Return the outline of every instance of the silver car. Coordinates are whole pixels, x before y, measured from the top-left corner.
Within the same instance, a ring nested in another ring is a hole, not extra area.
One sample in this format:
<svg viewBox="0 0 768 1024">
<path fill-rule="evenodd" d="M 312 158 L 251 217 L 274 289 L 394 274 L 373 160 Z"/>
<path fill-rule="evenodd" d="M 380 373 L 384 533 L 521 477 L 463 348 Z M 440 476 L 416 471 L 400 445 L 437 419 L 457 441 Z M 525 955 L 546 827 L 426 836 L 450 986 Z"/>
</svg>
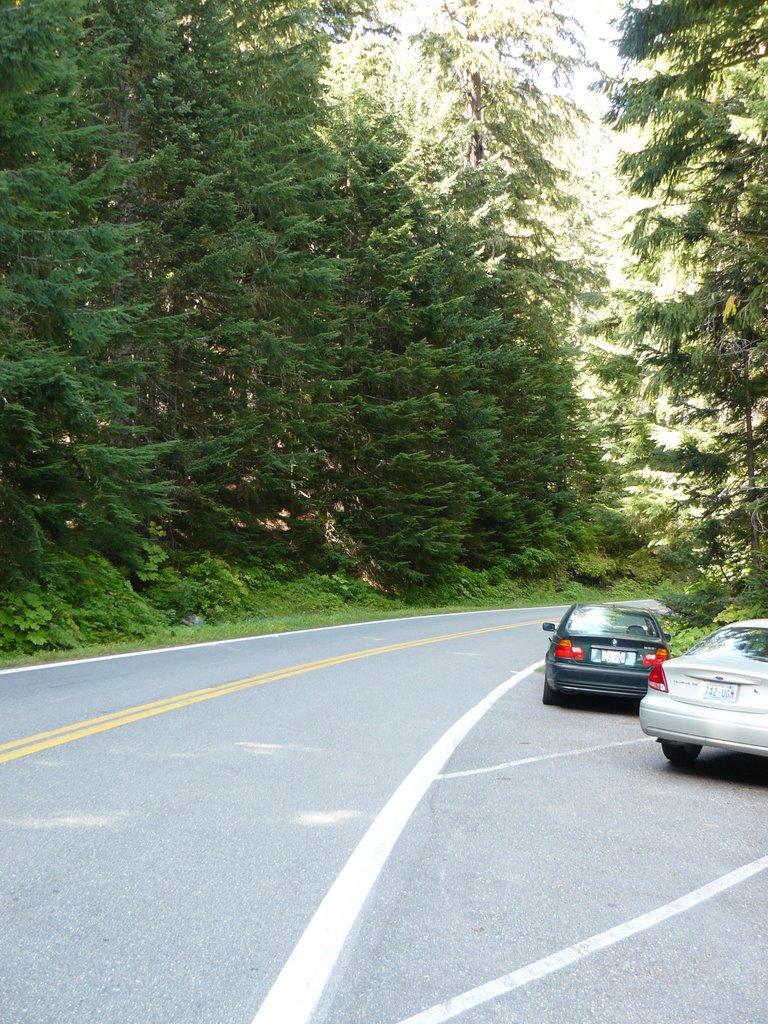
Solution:
<svg viewBox="0 0 768 1024">
<path fill-rule="evenodd" d="M 640 724 L 645 733 L 659 738 L 665 756 L 674 764 L 688 764 L 694 761 L 704 745 L 768 757 L 768 618 L 735 622 L 719 629 L 696 644 L 685 654 L 655 665 L 650 671 L 647 694 L 640 703 Z"/>
</svg>

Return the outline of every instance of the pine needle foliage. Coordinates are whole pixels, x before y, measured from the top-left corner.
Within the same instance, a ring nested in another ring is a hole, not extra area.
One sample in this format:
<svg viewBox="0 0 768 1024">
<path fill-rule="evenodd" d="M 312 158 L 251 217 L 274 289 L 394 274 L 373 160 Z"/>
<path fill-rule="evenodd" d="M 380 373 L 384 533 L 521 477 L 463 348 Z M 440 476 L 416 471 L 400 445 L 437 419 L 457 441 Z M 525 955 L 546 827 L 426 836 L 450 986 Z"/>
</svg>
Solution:
<svg viewBox="0 0 768 1024">
<path fill-rule="evenodd" d="M 624 15 L 622 51 L 626 59 L 644 62 L 645 74 L 630 77 L 614 88 L 611 120 L 620 128 L 643 127 L 646 141 L 641 149 L 624 157 L 623 168 L 633 192 L 649 200 L 637 219 L 631 241 L 641 272 L 657 286 L 636 297 L 626 325 L 648 395 L 656 395 L 655 414 L 678 439 L 657 454 L 657 463 L 675 471 L 683 487 L 682 509 L 701 561 L 735 577 L 762 565 L 765 468 L 762 458 L 768 383 L 766 364 L 766 214 L 764 177 L 765 143 L 768 133 L 768 71 L 764 62 L 767 4 L 741 0 L 728 4 L 667 0 L 653 5 L 628 4 Z M 661 413 L 658 397 L 664 397 L 668 408 Z"/>
<path fill-rule="evenodd" d="M 170 509 L 162 479 L 157 474 L 158 449 L 141 445 L 132 426 L 134 366 L 124 355 L 123 345 L 139 315 L 138 308 L 118 298 L 115 287 L 127 269 L 128 236 L 107 214 L 126 172 L 114 148 L 114 134 L 94 117 L 84 98 L 77 53 L 84 12 L 79 0 L 54 0 L 45 4 L 24 1 L 0 6 L 0 444 L 0 512 L 2 518 L 0 570 L 7 578 L 35 576 L 42 571 L 49 545 L 83 553 L 98 552 L 129 565 L 137 549 L 137 531 L 149 516 Z"/>
<path fill-rule="evenodd" d="M 585 220 L 568 167 L 579 116 L 560 85 L 581 59 L 574 26 L 556 0 L 454 0 L 424 10 L 424 29 L 408 42 L 359 0 L 0 0 L 0 495 L 2 562 L 15 587 L 32 580 L 54 592 L 57 572 L 66 580 L 66 608 L 76 605 L 76 589 L 110 578 L 110 594 L 143 593 L 154 608 L 142 630 L 156 614 L 189 614 L 185 573 L 259 580 L 262 565 L 293 579 L 305 572 L 358 576 L 391 592 L 458 579 L 471 570 L 529 576 L 557 570 L 563 556 L 604 565 L 592 504 L 603 478 L 595 432 L 582 397 L 575 320 L 583 293 L 599 282 L 579 231 Z M 760 190 L 737 194 L 753 128 L 742 126 L 744 138 L 732 154 L 731 206 L 759 222 Z M 729 329 L 758 304 L 757 275 L 719 285 L 737 300 Z M 713 244 L 712 220 L 697 211 L 683 226 L 702 254 Z M 34 633 L 47 614 L 34 587 L 16 601 Z M 716 152 L 732 123 L 697 111 Z M 666 259 L 648 220 L 636 243 Z"/>
</svg>

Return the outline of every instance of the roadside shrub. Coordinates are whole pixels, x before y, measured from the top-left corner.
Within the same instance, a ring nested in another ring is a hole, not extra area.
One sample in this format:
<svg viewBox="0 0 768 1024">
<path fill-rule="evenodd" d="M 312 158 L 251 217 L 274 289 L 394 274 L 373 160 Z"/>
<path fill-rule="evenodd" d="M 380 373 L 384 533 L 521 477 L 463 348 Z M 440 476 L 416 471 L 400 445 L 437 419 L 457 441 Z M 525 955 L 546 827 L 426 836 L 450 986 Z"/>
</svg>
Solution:
<svg viewBox="0 0 768 1024">
<path fill-rule="evenodd" d="M 567 604 L 581 602 L 595 599 L 595 590 L 579 582 L 571 580 L 564 580 L 554 585 L 554 591 L 560 603 Z"/>
<path fill-rule="evenodd" d="M 206 555 L 201 558 L 187 560 L 180 566 L 162 566 L 144 593 L 146 598 L 153 606 L 162 611 L 168 623 L 179 623 L 185 616 L 199 615 L 211 622 L 250 616 L 258 610 L 252 589 L 245 580 L 221 558 Z"/>
<path fill-rule="evenodd" d="M 676 620 L 664 619 L 664 630 L 671 634 L 670 649 L 671 656 L 675 657 L 685 653 L 699 640 L 713 631 L 714 626 L 692 626 L 680 628 Z"/>
<path fill-rule="evenodd" d="M 454 564 L 422 584 L 405 587 L 397 593 L 387 592 L 334 566 L 334 571 L 310 571 L 297 561 L 231 563 L 210 554 L 175 555 L 162 545 L 162 532 L 156 529 L 143 543 L 143 560 L 132 568 L 132 576 L 99 556 L 80 558 L 55 552 L 48 554 L 43 581 L 0 596 L 0 652 L 22 654 L 96 644 L 117 644 L 152 636 L 166 642 L 169 630 L 195 615 L 212 624 L 234 623 L 306 613 L 341 613 L 347 608 L 370 609 L 372 613 L 450 607 L 508 607 L 516 605 L 599 599 L 599 591 L 572 577 L 570 556 L 545 572 L 546 557 L 538 565 L 539 572 L 521 570 L 521 564 L 537 564 L 534 550 L 480 569 Z M 726 603 L 727 592 L 702 583 L 687 593 L 666 598 L 677 618 L 672 631 L 685 644 L 688 628 L 709 630 L 720 613 L 744 611 Z M 643 551 L 627 560 L 626 596 L 653 596 L 656 562 Z M 613 560 L 584 554 L 576 566 L 581 575 L 591 578 L 608 574 Z M 629 591 L 642 585 L 643 593 Z"/>
<path fill-rule="evenodd" d="M 622 559 L 618 564 L 621 575 L 628 577 L 639 584 L 648 588 L 650 593 L 662 584 L 670 575 L 672 568 L 663 551 L 646 548 L 642 548 L 631 553 L 626 559 Z"/>
<path fill-rule="evenodd" d="M 502 585 L 503 578 L 496 574 L 492 575 L 488 570 L 473 570 L 463 565 L 453 565 L 425 584 L 407 589 L 404 593 L 409 603 L 421 606 L 450 606 L 467 603 L 491 602 Z"/>
<path fill-rule="evenodd" d="M 104 559 L 96 556 L 84 559 L 59 554 L 46 566 L 46 582 L 28 587 L 22 591 L 3 594 L 0 606 L 0 650 L 11 653 L 27 654 L 35 651 L 59 649 L 104 642 L 118 642 L 150 635 L 163 625 L 163 617 L 139 595 L 134 592 L 125 574 Z"/>
<path fill-rule="evenodd" d="M 369 585 L 365 581 L 347 577 L 340 573 L 326 575 L 314 573 L 310 573 L 296 580 L 286 581 L 277 589 L 273 588 L 267 595 L 274 601 L 279 601 L 281 607 L 305 611 L 339 610 L 349 605 L 386 609 L 398 604 L 393 598 Z"/>
<path fill-rule="evenodd" d="M 163 566 L 145 591 L 145 598 L 163 613 L 168 623 L 177 623 L 189 615 L 200 615 L 211 623 L 290 612 L 339 610 L 348 605 L 387 608 L 393 603 L 391 598 L 360 580 L 347 577 L 340 573 L 324 574 L 310 572 L 297 577 L 288 567 L 277 565 L 270 571 L 257 562 L 242 566 L 232 566 L 218 558 L 207 557 L 186 562 L 182 567 Z"/>
<path fill-rule="evenodd" d="M 731 596 L 729 589 L 724 586 L 702 578 L 682 592 L 661 588 L 660 599 L 678 619 L 683 628 L 711 626 L 717 617 L 728 606 Z"/>
<path fill-rule="evenodd" d="M 109 591 L 96 590 L 86 598 L 78 608 L 72 608 L 70 614 L 78 629 L 78 641 L 84 643 L 108 643 L 149 636 L 165 624 L 157 612 L 132 591 L 127 581 L 122 581 L 122 586 L 112 586 Z"/>
<path fill-rule="evenodd" d="M 0 651 L 28 654 L 38 650 L 74 647 L 78 640 L 78 629 L 58 596 L 35 585 L 20 593 L 3 594 L 0 606 Z"/>
<path fill-rule="evenodd" d="M 768 570 L 753 568 L 745 580 L 742 591 L 739 597 L 739 603 L 754 612 L 754 617 L 765 617 L 768 612 Z"/>
<path fill-rule="evenodd" d="M 618 573 L 618 564 L 615 559 L 593 551 L 579 551 L 568 554 L 569 573 L 577 582 L 595 586 L 607 585 Z"/>
<path fill-rule="evenodd" d="M 132 587 L 124 572 L 99 556 L 93 556 L 83 560 L 73 558 L 67 559 L 68 565 L 59 567 L 60 572 L 52 591 L 61 598 L 64 613 L 75 625 L 77 643 L 104 643 L 148 636 L 163 626 L 163 618 Z"/>
</svg>

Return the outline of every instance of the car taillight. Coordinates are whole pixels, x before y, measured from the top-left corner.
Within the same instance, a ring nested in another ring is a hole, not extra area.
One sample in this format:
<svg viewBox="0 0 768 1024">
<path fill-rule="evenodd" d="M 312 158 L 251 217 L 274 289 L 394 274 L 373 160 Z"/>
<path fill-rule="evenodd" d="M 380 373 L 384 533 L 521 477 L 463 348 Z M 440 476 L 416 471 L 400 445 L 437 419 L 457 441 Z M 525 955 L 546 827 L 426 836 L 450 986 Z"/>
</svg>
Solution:
<svg viewBox="0 0 768 1024">
<path fill-rule="evenodd" d="M 574 660 L 584 660 L 584 651 L 582 647 L 575 645 L 568 639 L 560 640 L 555 649 L 555 657 L 560 658 Z"/>
<path fill-rule="evenodd" d="M 669 658 L 669 651 L 664 648 L 658 648 L 655 653 L 646 653 L 643 658 L 642 666 L 652 666 L 661 663 Z"/>
<path fill-rule="evenodd" d="M 648 683 L 649 687 L 659 691 L 669 692 L 667 681 L 662 664 L 658 661 L 652 668 L 649 675 Z"/>
</svg>

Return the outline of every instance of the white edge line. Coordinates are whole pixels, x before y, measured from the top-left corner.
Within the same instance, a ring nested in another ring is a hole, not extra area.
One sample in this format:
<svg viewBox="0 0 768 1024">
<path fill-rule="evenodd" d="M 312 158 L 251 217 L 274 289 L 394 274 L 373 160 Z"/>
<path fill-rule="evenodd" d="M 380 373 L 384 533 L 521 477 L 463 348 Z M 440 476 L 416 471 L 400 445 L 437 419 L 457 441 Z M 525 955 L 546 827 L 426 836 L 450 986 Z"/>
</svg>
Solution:
<svg viewBox="0 0 768 1024">
<path fill-rule="evenodd" d="M 192 649 L 266 640 L 275 638 L 296 636 L 328 630 L 337 630 L 368 626 L 462 616 L 488 614 L 502 614 L 513 611 L 527 613 L 567 607 L 569 605 L 555 605 L 518 608 L 483 609 L 460 612 L 407 616 L 396 618 L 315 627 L 299 630 L 262 634 L 164 647 L 149 650 L 135 651 L 77 659 L 0 669 L 0 675 L 63 668 L 90 663 L 128 658 L 170 653 Z"/>
<path fill-rule="evenodd" d="M 351 855 L 325 896 L 263 1002 L 251 1024 L 307 1024 L 322 995 L 347 938 L 392 849 L 417 806 L 442 767 L 469 731 L 500 698 L 543 663 L 538 661 L 503 682 L 448 729 L 410 772 L 375 819 Z"/>
<path fill-rule="evenodd" d="M 406 616 L 394 618 L 316 627 L 300 630 L 263 634 L 165 647 L 148 650 L 137 651 L 16 667 L 0 669 L 0 676 L 8 674 L 64 668 L 89 663 L 169 653 L 192 649 L 263 640 L 280 637 L 299 635 L 327 630 L 334 630 L 419 620 L 483 614 L 506 613 L 511 611 L 528 612 L 546 611 L 556 609 L 569 608 L 570 602 L 565 604 L 514 608 L 481 609 L 465 611 Z M 646 604 L 654 600 L 649 598 L 620 602 L 624 604 Z"/>
<path fill-rule="evenodd" d="M 592 753 L 625 746 L 654 741 L 656 737 L 645 736 L 635 739 L 599 745 L 542 755 L 529 757 L 492 766 L 439 774 L 437 780 L 448 780 L 486 774 L 521 766 L 556 759 Z"/>
<path fill-rule="evenodd" d="M 480 986 L 399 1022 L 399 1024 L 442 1024 L 469 1010 L 513 991 L 533 981 L 543 978 L 592 954 L 603 950 L 693 908 L 698 905 L 745 881 L 768 867 L 768 855 L 739 868 L 669 903 L 566 948 L 495 980 Z"/>
</svg>

